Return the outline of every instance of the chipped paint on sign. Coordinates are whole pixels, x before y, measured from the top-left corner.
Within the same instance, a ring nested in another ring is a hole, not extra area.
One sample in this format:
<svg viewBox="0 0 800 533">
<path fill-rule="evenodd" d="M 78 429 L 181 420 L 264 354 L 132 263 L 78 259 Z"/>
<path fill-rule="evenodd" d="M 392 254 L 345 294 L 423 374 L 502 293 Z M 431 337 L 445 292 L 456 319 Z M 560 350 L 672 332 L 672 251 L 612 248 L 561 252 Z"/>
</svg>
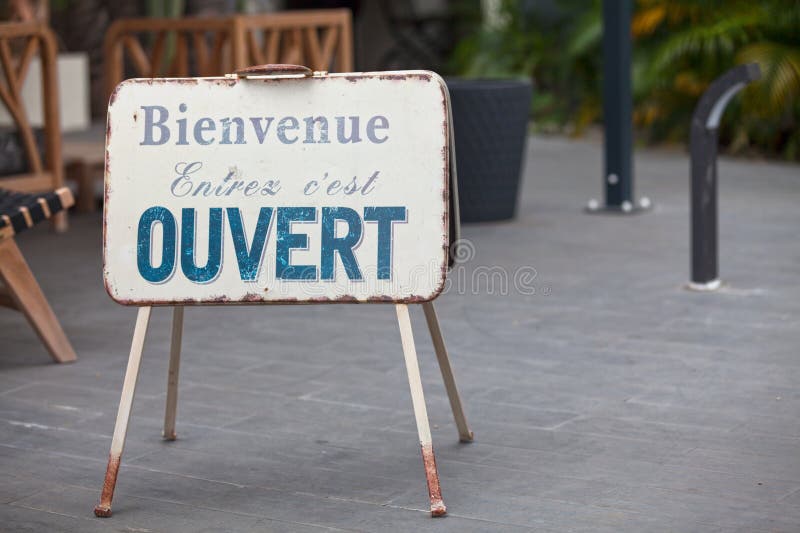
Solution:
<svg viewBox="0 0 800 533">
<path fill-rule="evenodd" d="M 104 279 L 108 293 L 119 303 L 137 305 L 208 303 L 414 302 L 433 300 L 443 288 L 447 266 L 448 222 L 448 126 L 445 83 L 436 75 L 422 70 L 409 72 L 281 77 L 128 80 L 116 88 L 108 109 L 104 228 Z"/>
</svg>

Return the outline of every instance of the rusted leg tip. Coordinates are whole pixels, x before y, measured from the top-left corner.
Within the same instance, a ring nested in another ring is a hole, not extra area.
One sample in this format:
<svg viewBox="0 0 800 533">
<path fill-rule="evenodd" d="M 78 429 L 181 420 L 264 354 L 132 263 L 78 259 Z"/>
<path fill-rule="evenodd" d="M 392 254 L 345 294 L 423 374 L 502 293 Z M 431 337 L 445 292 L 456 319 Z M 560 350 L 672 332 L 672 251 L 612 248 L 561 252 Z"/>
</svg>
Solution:
<svg viewBox="0 0 800 533">
<path fill-rule="evenodd" d="M 431 504 L 431 517 L 441 517 L 446 515 L 446 507 L 443 502 L 444 501 L 440 501 Z"/>
<path fill-rule="evenodd" d="M 471 430 L 467 435 L 464 435 L 460 436 L 460 442 L 463 443 L 470 443 L 474 441 L 474 434 Z"/>
<path fill-rule="evenodd" d="M 96 517 L 107 518 L 112 516 L 112 512 L 111 507 L 107 505 L 99 504 L 94 509 L 94 513 Z"/>
</svg>

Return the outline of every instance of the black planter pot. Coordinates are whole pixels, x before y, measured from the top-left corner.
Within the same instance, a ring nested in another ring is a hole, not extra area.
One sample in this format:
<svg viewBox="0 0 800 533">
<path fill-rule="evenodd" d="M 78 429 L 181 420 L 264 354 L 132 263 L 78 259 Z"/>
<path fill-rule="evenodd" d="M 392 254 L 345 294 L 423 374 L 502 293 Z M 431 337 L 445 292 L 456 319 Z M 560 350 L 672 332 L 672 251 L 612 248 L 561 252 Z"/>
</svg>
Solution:
<svg viewBox="0 0 800 533">
<path fill-rule="evenodd" d="M 532 84 L 526 80 L 487 80 L 447 79 L 452 106 L 457 168 L 460 217 L 462 222 L 498 221 L 513 218 L 516 210 L 522 161 L 526 139 L 529 113 L 532 94 Z"/>
</svg>

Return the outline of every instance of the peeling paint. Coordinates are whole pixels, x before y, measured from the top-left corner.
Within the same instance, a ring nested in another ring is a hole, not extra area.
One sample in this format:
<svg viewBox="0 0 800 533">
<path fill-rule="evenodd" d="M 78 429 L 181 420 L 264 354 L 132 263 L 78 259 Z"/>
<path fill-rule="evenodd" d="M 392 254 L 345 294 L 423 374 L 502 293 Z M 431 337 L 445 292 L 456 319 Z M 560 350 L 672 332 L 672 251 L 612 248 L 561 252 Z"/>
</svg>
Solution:
<svg viewBox="0 0 800 533">
<path fill-rule="evenodd" d="M 102 489 L 100 503 L 95 507 L 94 512 L 95 516 L 105 518 L 112 516 L 111 506 L 117 477 L 120 465 L 120 455 L 110 454 L 109 460 L 105 477 Z"/>
<path fill-rule="evenodd" d="M 433 448 L 431 443 L 422 443 L 421 450 L 428 487 L 431 507 L 431 515 L 435 517 L 444 516 L 446 513 L 446 507 L 443 501 L 435 459 Z"/>
</svg>

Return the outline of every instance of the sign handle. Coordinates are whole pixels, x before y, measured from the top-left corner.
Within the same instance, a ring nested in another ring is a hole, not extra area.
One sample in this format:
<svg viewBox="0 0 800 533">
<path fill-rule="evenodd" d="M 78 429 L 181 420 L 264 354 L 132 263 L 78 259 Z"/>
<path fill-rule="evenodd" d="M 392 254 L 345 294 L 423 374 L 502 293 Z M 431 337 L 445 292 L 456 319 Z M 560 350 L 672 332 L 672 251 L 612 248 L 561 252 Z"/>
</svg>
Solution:
<svg viewBox="0 0 800 533">
<path fill-rule="evenodd" d="M 420 374 L 418 360 L 414 342 L 412 328 L 407 304 L 396 304 L 396 310 L 407 372 L 408 376 L 413 407 L 421 448 L 427 481 L 431 508 L 431 515 L 435 517 L 446 515 L 446 508 L 442 499 L 438 473 L 435 460 L 429 423 Z"/>
<path fill-rule="evenodd" d="M 151 307 L 147 306 L 139 308 L 128 362 L 112 440 L 108 464 L 101 495 L 100 503 L 95 507 L 94 512 L 97 517 L 111 517 L 111 505 L 127 431 L 129 419 L 132 407 L 146 334 L 151 312 Z"/>
<path fill-rule="evenodd" d="M 437 315 L 432 301 L 422 303 L 423 309 L 434 347 L 436 355 L 459 435 L 460 441 L 465 443 L 473 441 L 474 436 L 468 425 L 446 348 L 439 324 Z"/>
<path fill-rule="evenodd" d="M 167 395 L 165 411 L 164 426 L 162 435 L 165 440 L 172 441 L 176 439 L 175 425 L 177 404 L 179 371 L 182 340 L 184 308 L 183 306 L 175 306 L 173 309 L 172 333 L 167 388 Z"/>
</svg>

